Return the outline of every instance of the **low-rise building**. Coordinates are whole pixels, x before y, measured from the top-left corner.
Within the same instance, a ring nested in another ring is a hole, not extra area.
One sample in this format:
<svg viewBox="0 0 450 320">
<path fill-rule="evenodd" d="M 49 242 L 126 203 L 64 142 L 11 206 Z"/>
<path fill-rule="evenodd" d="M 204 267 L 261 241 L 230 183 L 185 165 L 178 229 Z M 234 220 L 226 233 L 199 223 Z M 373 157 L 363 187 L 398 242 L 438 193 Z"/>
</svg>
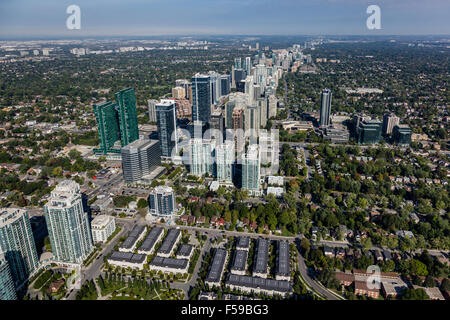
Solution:
<svg viewBox="0 0 450 320">
<path fill-rule="evenodd" d="M 243 250 L 248 251 L 250 247 L 250 238 L 246 237 L 239 237 L 236 244 L 236 249 L 239 250 Z"/>
<path fill-rule="evenodd" d="M 163 235 L 163 228 L 159 227 L 154 227 L 156 228 L 152 228 L 142 244 L 138 249 L 138 253 L 148 255 L 153 254 L 155 248 L 157 243 L 162 239 Z"/>
<path fill-rule="evenodd" d="M 116 226 L 114 217 L 105 215 L 99 215 L 95 217 L 91 223 L 92 237 L 94 243 L 102 242 L 103 243 L 107 241 L 110 236 L 115 232 Z"/>
<path fill-rule="evenodd" d="M 145 231 L 146 229 L 144 226 L 136 225 L 130 233 L 129 235 L 119 248 L 119 251 L 124 252 L 134 252 L 139 241 L 143 239 L 145 235 Z"/>
<path fill-rule="evenodd" d="M 188 244 L 182 244 L 178 249 L 177 253 L 176 254 L 177 259 L 185 259 L 190 260 L 191 257 L 194 251 L 194 247 L 192 245 Z"/>
<path fill-rule="evenodd" d="M 247 261 L 248 251 L 242 250 L 236 250 L 233 257 L 233 262 L 230 271 L 231 273 L 241 275 L 245 275 L 245 273 L 247 265 Z"/>
<path fill-rule="evenodd" d="M 146 261 L 146 256 L 141 254 L 134 254 L 131 252 L 126 252 L 116 251 L 112 253 L 112 254 L 107 260 L 108 263 L 113 266 L 117 266 L 127 268 L 129 267 L 133 269 L 137 269 L 142 270 Z"/>
<path fill-rule="evenodd" d="M 264 293 L 270 295 L 280 295 L 285 296 L 292 290 L 292 286 L 291 282 L 284 280 L 264 279 L 264 278 L 233 274 L 229 273 L 225 282 L 225 286 L 233 290 L 240 290 L 244 292 L 251 293 Z"/>
<path fill-rule="evenodd" d="M 220 284 L 224 269 L 228 253 L 225 249 L 217 248 L 215 251 L 211 266 L 205 280 L 205 284 L 209 285 L 211 287 L 216 286 L 220 286 Z"/>
<path fill-rule="evenodd" d="M 368 287 L 366 281 L 355 281 L 355 294 L 358 295 L 364 295 L 377 299 L 379 296 L 379 289 L 371 288 Z"/>
<path fill-rule="evenodd" d="M 268 256 L 269 244 L 268 240 L 260 238 L 257 242 L 256 251 L 255 256 L 256 254 L 256 256 L 253 269 L 253 276 L 256 277 L 266 278 L 268 273 Z"/>
<path fill-rule="evenodd" d="M 163 242 L 157 253 L 159 256 L 164 257 L 169 257 L 171 256 L 176 245 L 181 238 L 181 231 L 177 229 L 170 229 L 167 234 L 167 235 L 163 241 Z"/>
<path fill-rule="evenodd" d="M 149 264 L 149 269 L 152 270 L 160 271 L 164 273 L 168 273 L 181 274 L 187 273 L 188 271 L 189 260 L 185 259 L 179 259 L 157 256 L 156 255 Z"/>
<path fill-rule="evenodd" d="M 275 272 L 276 280 L 290 280 L 291 275 L 290 268 L 290 256 L 289 243 L 286 241 L 277 241 L 276 258 L 276 268 Z"/>
</svg>

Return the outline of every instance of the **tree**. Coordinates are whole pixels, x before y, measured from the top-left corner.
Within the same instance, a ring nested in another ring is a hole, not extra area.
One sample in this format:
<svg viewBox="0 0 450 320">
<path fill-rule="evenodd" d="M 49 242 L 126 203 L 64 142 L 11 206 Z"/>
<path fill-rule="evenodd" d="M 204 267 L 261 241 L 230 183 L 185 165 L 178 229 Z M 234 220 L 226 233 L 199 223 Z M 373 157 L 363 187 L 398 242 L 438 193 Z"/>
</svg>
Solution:
<svg viewBox="0 0 450 320">
<path fill-rule="evenodd" d="M 424 290 L 425 289 L 419 288 L 418 289 L 406 288 L 403 293 L 400 297 L 400 300 L 429 300 L 429 297 Z"/>
<path fill-rule="evenodd" d="M 409 270 L 410 274 L 418 276 L 424 276 L 428 275 L 428 271 L 426 265 L 420 261 L 415 259 L 411 259 L 408 263 L 409 267 Z"/>
<path fill-rule="evenodd" d="M 434 287 L 436 287 L 436 283 L 433 277 L 429 275 L 425 278 L 425 279 L 423 283 L 423 286 L 431 288 Z"/>
<path fill-rule="evenodd" d="M 137 208 L 142 209 L 148 207 L 148 202 L 144 199 L 142 198 L 138 200 L 137 204 Z"/>
</svg>

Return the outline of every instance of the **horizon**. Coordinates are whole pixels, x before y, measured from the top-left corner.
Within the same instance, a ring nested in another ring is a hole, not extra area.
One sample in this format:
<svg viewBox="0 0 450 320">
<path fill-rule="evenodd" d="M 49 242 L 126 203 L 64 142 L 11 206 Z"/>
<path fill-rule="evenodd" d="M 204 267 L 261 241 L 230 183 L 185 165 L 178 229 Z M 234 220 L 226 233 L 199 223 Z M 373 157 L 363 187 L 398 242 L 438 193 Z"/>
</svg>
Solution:
<svg viewBox="0 0 450 320">
<path fill-rule="evenodd" d="M 443 0 L 431 0 L 426 2 L 419 0 L 402 0 L 394 2 L 387 0 L 370 1 L 366 0 L 319 0 L 313 1 L 301 0 L 297 1 L 287 0 L 229 0 L 217 1 L 197 0 L 190 2 L 179 0 L 154 0 L 150 1 L 138 0 L 90 0 L 47 0 L 38 2 L 27 0 L 3 0 L 0 4 L 0 39 L 41 38 L 105 37 L 142 36 L 180 36 L 185 35 L 208 36 L 218 35 L 241 36 L 249 35 L 290 36 L 302 35 L 319 36 L 331 35 L 342 36 L 372 36 L 376 35 L 397 36 L 450 35 L 450 24 L 447 14 L 450 10 L 450 2 Z M 66 21 L 70 15 L 65 10 L 74 3 L 81 8 L 81 30 L 67 30 Z M 366 25 L 366 21 L 370 15 L 366 11 L 367 7 L 373 4 L 379 5 L 381 12 L 381 29 L 369 30 Z"/>
</svg>

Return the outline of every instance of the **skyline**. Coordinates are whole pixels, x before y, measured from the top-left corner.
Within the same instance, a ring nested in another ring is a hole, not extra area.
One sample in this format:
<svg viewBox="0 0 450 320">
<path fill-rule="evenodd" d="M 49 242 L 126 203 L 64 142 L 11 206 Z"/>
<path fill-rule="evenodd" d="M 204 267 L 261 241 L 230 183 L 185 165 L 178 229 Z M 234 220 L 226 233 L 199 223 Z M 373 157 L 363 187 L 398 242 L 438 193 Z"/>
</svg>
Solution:
<svg viewBox="0 0 450 320">
<path fill-rule="evenodd" d="M 0 39 L 50 37 L 63 37 L 68 38 L 81 37 L 136 36 L 214 35 L 394 35 L 450 35 L 450 23 L 447 18 L 447 14 L 450 10 L 450 2 L 443 0 L 434 0 L 425 2 L 418 0 L 402 0 L 394 2 L 385 0 L 376 1 L 360 0 L 318 0 L 313 2 L 304 0 L 248 0 L 244 1 L 232 0 L 217 1 L 197 0 L 193 2 L 178 0 L 132 0 L 128 1 L 118 0 L 96 0 L 92 1 L 82 0 L 49 0 L 37 2 L 29 0 L 5 0 L 0 3 Z M 69 16 L 66 12 L 67 7 L 74 3 L 81 8 L 81 30 L 67 30 L 66 21 Z M 381 10 L 381 30 L 368 30 L 365 23 L 370 14 L 366 13 L 367 6 L 377 4 Z"/>
</svg>

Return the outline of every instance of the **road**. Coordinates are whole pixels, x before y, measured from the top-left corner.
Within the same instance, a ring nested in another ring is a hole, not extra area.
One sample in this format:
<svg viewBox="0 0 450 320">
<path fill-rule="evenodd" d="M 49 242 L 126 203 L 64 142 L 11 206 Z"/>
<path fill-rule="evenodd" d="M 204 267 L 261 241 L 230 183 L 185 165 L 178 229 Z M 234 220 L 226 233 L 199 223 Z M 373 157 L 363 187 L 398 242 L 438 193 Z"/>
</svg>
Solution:
<svg viewBox="0 0 450 320">
<path fill-rule="evenodd" d="M 340 300 L 333 294 L 328 290 L 319 285 L 316 281 L 312 279 L 313 273 L 313 271 L 306 266 L 305 261 L 303 257 L 299 252 L 298 254 L 298 258 L 299 256 L 298 263 L 299 271 L 301 275 L 305 281 L 313 290 L 329 300 Z"/>
<path fill-rule="evenodd" d="M 103 263 L 103 258 L 112 250 L 119 240 L 121 236 L 129 233 L 134 226 L 138 218 L 134 218 L 136 219 L 126 221 L 125 219 L 121 219 L 120 223 L 122 230 L 115 237 L 111 242 L 104 246 L 103 246 L 102 250 L 88 268 L 82 267 L 81 272 L 82 273 L 81 286 L 86 281 L 90 280 L 95 279 L 100 276 Z M 78 290 L 74 289 L 67 298 L 67 300 L 74 300 Z"/>
<path fill-rule="evenodd" d="M 183 290 L 185 294 L 185 301 L 186 299 L 187 301 L 190 288 L 196 285 L 197 283 L 198 276 L 199 270 L 201 266 L 203 257 L 205 253 L 209 251 L 211 247 L 210 239 L 208 238 L 205 243 L 202 249 L 200 254 L 199 259 L 198 259 L 191 278 L 188 282 L 184 283 L 174 282 L 170 284 L 171 287 L 175 289 Z"/>
</svg>

